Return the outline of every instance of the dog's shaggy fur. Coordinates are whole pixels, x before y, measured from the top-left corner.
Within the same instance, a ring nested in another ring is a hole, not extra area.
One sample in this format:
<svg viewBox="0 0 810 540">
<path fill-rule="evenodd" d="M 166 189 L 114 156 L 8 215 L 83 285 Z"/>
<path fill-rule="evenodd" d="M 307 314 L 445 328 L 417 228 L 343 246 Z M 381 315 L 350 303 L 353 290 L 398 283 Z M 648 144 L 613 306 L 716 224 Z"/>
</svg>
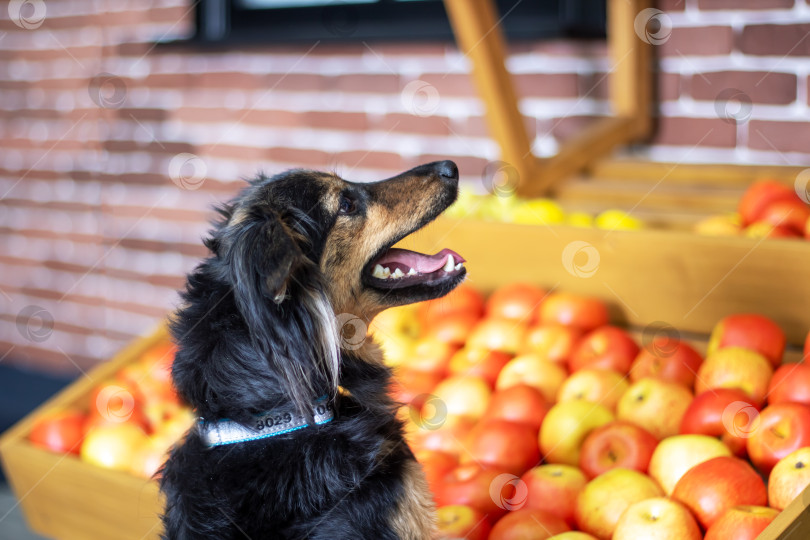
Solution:
<svg viewBox="0 0 810 540">
<path fill-rule="evenodd" d="M 167 539 L 423 539 L 434 535 L 434 509 L 421 471 L 403 438 L 403 427 L 395 414 L 397 406 L 387 394 L 390 374 L 371 339 L 359 346 L 342 347 L 335 316 L 347 313 L 368 322 L 384 308 L 442 296 L 464 279 L 465 269 L 443 272 L 392 287 L 372 276 L 373 263 L 398 241 L 432 220 L 456 199 L 458 172 L 453 162 L 438 162 L 421 166 L 388 180 L 369 184 L 351 183 L 331 174 L 300 170 L 254 181 L 235 200 L 220 209 L 221 218 L 205 243 L 212 253 L 188 278 L 183 307 L 172 320 L 172 333 L 179 347 L 172 373 L 176 389 L 206 423 L 226 418 L 252 427 L 256 416 L 270 410 L 302 414 L 310 418 L 310 427 L 264 439 L 212 447 L 206 446 L 198 424 L 174 450 L 162 471 L 161 488 L 167 498 L 163 531 Z M 333 422 L 313 426 L 311 403 L 323 395 L 336 414 Z"/>
</svg>

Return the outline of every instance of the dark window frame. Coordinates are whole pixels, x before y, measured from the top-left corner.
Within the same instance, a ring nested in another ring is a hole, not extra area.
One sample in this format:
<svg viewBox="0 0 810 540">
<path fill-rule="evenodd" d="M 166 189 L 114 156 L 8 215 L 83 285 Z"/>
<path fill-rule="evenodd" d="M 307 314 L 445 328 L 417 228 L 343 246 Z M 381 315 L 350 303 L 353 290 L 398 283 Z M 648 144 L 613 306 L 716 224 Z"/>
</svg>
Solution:
<svg viewBox="0 0 810 540">
<path fill-rule="evenodd" d="M 339 5 L 304 7 L 256 9 L 243 7 L 239 0 L 200 0 L 195 7 L 196 31 L 193 42 L 211 45 L 295 44 L 320 42 L 345 43 L 368 41 L 374 42 L 393 41 L 453 41 L 453 35 L 442 1 L 399 2 L 394 0 L 381 0 L 377 3 L 352 5 L 349 0 Z M 511 41 L 563 38 L 604 39 L 606 35 L 606 0 L 495 0 L 506 36 Z"/>
</svg>

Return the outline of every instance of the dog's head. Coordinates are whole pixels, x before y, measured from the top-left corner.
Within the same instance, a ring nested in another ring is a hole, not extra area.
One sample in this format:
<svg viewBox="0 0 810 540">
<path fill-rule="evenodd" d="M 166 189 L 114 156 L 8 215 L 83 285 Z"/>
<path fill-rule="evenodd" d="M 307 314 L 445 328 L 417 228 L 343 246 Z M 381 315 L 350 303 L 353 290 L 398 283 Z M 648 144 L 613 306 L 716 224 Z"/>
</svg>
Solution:
<svg viewBox="0 0 810 540">
<path fill-rule="evenodd" d="M 392 178 L 372 183 L 353 183 L 332 174 L 297 169 L 268 179 L 258 180 L 233 202 L 219 232 L 208 245 L 216 252 L 239 253 L 231 261 L 235 290 L 238 295 L 247 275 L 257 278 L 252 285 L 261 287 L 262 296 L 280 304 L 288 300 L 295 301 L 290 287 L 312 283 L 313 272 L 320 272 L 320 283 L 335 313 L 350 313 L 367 320 L 386 308 L 443 296 L 463 280 L 466 273 L 461 257 L 446 248 L 433 256 L 391 247 L 396 243 L 433 220 L 456 199 L 459 170 L 452 161 L 440 161 L 420 166 Z"/>
</svg>

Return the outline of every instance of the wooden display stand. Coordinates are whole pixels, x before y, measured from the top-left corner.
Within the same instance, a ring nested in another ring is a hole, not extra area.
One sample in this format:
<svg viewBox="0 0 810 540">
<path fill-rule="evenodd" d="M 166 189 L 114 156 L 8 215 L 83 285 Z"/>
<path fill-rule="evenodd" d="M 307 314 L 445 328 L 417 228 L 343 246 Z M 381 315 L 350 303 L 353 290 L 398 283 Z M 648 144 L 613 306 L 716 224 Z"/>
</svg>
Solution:
<svg viewBox="0 0 810 540">
<path fill-rule="evenodd" d="M 731 313 L 755 310 L 774 319 L 785 329 L 791 344 L 800 345 L 810 328 L 810 287 L 805 276 L 810 266 L 810 249 L 805 242 L 784 240 L 703 237 L 670 229 L 689 229 L 700 216 L 733 211 L 744 188 L 757 178 L 771 177 L 791 186 L 801 168 L 658 164 L 604 159 L 616 147 L 646 138 L 651 132 L 652 89 L 651 46 L 637 37 L 634 27 L 635 16 L 652 3 L 647 0 L 608 0 L 608 39 L 611 64 L 610 100 L 614 116 L 597 122 L 563 145 L 556 156 L 541 160 L 533 155 L 509 73 L 505 67 L 505 45 L 491 1 L 444 0 L 459 46 L 472 61 L 474 81 L 485 105 L 489 130 L 501 149 L 502 158 L 519 172 L 518 194 L 527 197 L 554 195 L 568 209 L 595 211 L 618 206 L 659 225 L 659 230 L 624 232 L 488 223 L 439 221 L 429 235 L 420 235 L 416 249 L 432 250 L 451 245 L 468 259 L 471 281 L 485 290 L 510 281 L 521 280 L 597 296 L 614 305 L 613 315 L 639 327 L 659 321 L 689 332 L 706 333 L 718 319 Z M 759 537 L 763 540 L 810 539 L 810 488 L 779 515 Z M 564 247 L 576 242 L 585 242 L 599 253 L 598 270 L 588 277 L 571 274 L 561 260 Z"/>
<path fill-rule="evenodd" d="M 150 335 L 137 340 L 117 354 L 109 362 L 101 364 L 39 407 L 3 434 L 0 438 L 0 453 L 5 473 L 23 511 L 29 525 L 34 531 L 47 537 L 63 540 L 157 540 L 162 529 L 158 517 L 164 508 L 156 482 L 137 477 L 128 473 L 101 468 L 83 461 L 73 454 L 60 455 L 33 445 L 28 439 L 32 425 L 38 417 L 51 411 L 73 407 L 86 410 L 90 394 L 95 386 L 109 379 L 123 367 L 138 360 L 143 353 L 155 345 L 169 339 L 167 329 L 162 326 Z"/>
</svg>

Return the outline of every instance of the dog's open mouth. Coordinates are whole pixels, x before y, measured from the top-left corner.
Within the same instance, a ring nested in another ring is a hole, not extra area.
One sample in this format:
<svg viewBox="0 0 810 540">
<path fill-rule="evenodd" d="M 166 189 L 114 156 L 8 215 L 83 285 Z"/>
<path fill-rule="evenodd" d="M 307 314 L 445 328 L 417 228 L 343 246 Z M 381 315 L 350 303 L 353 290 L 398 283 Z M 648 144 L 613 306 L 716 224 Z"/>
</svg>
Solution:
<svg viewBox="0 0 810 540">
<path fill-rule="evenodd" d="M 392 289 L 424 284 L 437 284 L 455 277 L 466 271 L 464 265 L 465 259 L 450 249 L 444 249 L 434 255 L 427 255 L 404 249 L 396 248 L 390 248 L 370 263 L 366 269 L 370 284 L 378 288 Z"/>
</svg>

